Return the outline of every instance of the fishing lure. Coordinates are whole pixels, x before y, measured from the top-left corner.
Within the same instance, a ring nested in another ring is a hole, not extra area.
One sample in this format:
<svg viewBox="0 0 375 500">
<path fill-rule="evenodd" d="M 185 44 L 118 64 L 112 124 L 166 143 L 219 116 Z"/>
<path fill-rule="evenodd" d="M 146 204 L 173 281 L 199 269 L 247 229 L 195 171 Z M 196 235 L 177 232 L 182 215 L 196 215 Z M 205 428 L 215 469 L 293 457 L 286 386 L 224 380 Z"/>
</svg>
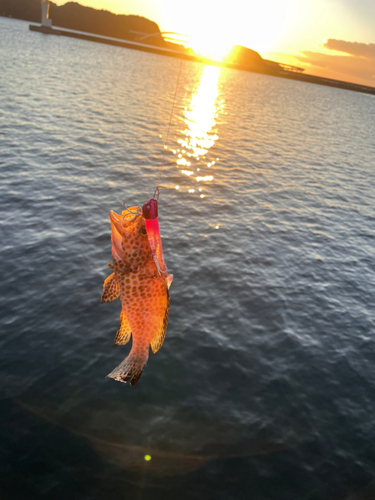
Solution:
<svg viewBox="0 0 375 500">
<path fill-rule="evenodd" d="M 143 216 L 145 220 L 145 225 L 150 246 L 153 258 L 159 274 L 162 274 L 165 278 L 169 289 L 173 279 L 173 275 L 169 275 L 164 260 L 158 218 L 158 201 L 154 197 L 145 202 L 142 209 Z"/>
</svg>

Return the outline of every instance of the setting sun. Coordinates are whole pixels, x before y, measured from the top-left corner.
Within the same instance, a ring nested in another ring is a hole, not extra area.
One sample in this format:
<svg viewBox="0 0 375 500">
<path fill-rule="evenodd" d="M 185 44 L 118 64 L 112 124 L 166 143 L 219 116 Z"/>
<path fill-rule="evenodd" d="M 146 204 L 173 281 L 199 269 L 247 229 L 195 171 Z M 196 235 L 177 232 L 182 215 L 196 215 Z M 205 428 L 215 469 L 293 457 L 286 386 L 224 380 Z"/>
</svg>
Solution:
<svg viewBox="0 0 375 500">
<path fill-rule="evenodd" d="M 187 40 L 187 46 L 189 47 L 196 53 L 203 56 L 212 58 L 217 60 L 221 60 L 231 49 L 232 45 L 229 41 L 222 37 L 220 38 L 217 33 L 212 32 L 208 31 L 203 31 L 205 32 L 197 33 L 197 32 L 189 36 Z"/>
<path fill-rule="evenodd" d="M 205 2 L 199 1 L 192 1 L 178 20 L 177 29 L 187 36 L 187 43 L 190 48 L 200 55 L 220 60 L 230 49 L 235 42 L 232 31 L 227 23 L 228 15 L 228 5 L 210 0 Z"/>
</svg>

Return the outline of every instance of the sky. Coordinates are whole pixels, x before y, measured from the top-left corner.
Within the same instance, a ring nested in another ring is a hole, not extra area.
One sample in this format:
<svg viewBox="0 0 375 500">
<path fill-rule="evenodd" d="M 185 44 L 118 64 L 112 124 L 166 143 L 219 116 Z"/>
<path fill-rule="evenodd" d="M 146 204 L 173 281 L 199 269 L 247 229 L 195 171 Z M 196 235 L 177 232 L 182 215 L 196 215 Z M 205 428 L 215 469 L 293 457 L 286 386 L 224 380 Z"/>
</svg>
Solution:
<svg viewBox="0 0 375 500">
<path fill-rule="evenodd" d="M 188 37 L 193 48 L 208 55 L 219 56 L 235 44 L 243 45 L 259 52 L 263 58 L 304 68 L 307 73 L 366 85 L 375 86 L 375 0 L 190 0 L 186 2 L 178 0 L 74 0 L 84 5 L 99 9 L 105 9 L 118 14 L 133 14 L 146 17 L 157 23 L 161 31 L 182 33 Z M 66 4 L 66 0 L 53 0 L 58 5 Z"/>
</svg>

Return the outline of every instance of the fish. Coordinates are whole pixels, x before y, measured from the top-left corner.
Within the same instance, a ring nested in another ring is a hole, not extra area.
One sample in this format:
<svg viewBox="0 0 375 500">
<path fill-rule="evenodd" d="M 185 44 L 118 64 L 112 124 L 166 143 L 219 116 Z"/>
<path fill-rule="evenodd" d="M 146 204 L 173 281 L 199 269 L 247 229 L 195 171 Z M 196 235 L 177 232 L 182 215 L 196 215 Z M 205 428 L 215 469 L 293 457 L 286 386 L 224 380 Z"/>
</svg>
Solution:
<svg viewBox="0 0 375 500">
<path fill-rule="evenodd" d="M 170 299 L 168 290 L 170 282 L 168 273 L 160 271 L 156 258 L 151 249 L 144 218 L 140 206 L 130 207 L 120 215 L 112 211 L 108 212 L 111 223 L 112 256 L 113 264 L 108 263 L 109 268 L 114 272 L 104 280 L 101 302 L 104 303 L 112 301 L 120 297 L 121 303 L 120 324 L 114 341 L 114 345 L 126 345 L 132 337 L 132 346 L 129 354 L 107 377 L 123 383 L 129 382 L 132 386 L 137 383 L 148 361 L 150 345 L 154 354 L 159 350 L 164 341 L 168 320 Z"/>
</svg>

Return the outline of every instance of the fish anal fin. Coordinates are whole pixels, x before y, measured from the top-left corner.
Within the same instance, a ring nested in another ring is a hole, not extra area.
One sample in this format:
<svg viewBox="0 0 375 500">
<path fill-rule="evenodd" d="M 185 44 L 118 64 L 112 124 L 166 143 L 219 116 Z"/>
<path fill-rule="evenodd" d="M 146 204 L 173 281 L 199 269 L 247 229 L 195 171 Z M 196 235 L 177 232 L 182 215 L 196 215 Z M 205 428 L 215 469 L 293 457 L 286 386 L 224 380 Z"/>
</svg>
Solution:
<svg viewBox="0 0 375 500">
<path fill-rule="evenodd" d="M 124 311 L 121 311 L 120 316 L 120 326 L 115 338 L 114 343 L 114 345 L 124 345 L 130 340 L 131 334 L 131 330 L 129 322 Z"/>
<path fill-rule="evenodd" d="M 169 304 L 170 300 L 168 290 L 167 291 L 167 302 L 164 317 L 163 317 L 156 334 L 155 335 L 151 342 L 151 347 L 152 351 L 154 354 L 160 349 L 162 345 L 164 340 L 167 327 L 168 318 L 169 312 Z"/>
<path fill-rule="evenodd" d="M 101 303 L 104 303 L 112 301 L 119 297 L 120 293 L 120 286 L 117 278 L 114 272 L 110 276 L 108 276 L 104 282 L 103 286 L 103 290 L 101 299 Z"/>
</svg>

